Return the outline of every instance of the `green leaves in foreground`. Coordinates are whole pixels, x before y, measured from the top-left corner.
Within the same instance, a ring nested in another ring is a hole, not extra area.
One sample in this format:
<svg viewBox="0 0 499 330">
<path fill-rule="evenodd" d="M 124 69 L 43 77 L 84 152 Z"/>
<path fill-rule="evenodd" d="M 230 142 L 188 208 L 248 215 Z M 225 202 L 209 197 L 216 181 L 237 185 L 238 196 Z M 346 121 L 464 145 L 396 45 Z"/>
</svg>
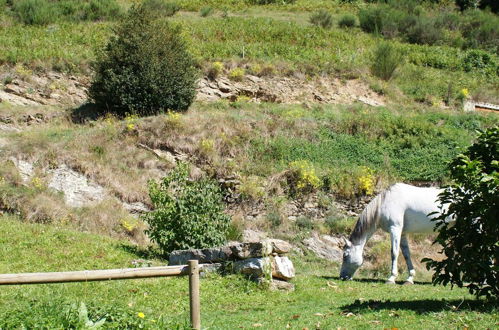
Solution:
<svg viewBox="0 0 499 330">
<path fill-rule="evenodd" d="M 207 179 L 193 181 L 189 179 L 187 164 L 181 164 L 164 178 L 160 184 L 154 182 L 150 183 L 149 191 L 150 197 L 154 205 L 154 211 L 149 212 L 144 218 L 150 227 L 147 232 L 151 239 L 158 244 L 162 252 L 166 254 L 174 250 L 196 248 L 207 248 L 221 245 L 225 243 L 228 229 L 231 220 L 229 216 L 223 213 L 224 207 L 220 189 L 215 181 Z"/>
<path fill-rule="evenodd" d="M 459 287 L 467 287 L 471 293 L 478 296 L 499 297 L 499 228 L 498 224 L 499 214 L 499 128 L 496 126 L 480 134 L 476 142 L 463 154 L 455 158 L 450 164 L 451 177 L 455 180 L 440 196 L 440 203 L 448 205 L 448 209 L 443 211 L 436 219 L 439 232 L 435 242 L 442 245 L 446 259 L 439 261 L 428 259 L 423 259 L 427 264 L 427 269 L 434 269 L 433 284 L 446 284 L 450 283 Z M 456 220 L 451 225 L 446 221 L 451 218 Z"/>
</svg>

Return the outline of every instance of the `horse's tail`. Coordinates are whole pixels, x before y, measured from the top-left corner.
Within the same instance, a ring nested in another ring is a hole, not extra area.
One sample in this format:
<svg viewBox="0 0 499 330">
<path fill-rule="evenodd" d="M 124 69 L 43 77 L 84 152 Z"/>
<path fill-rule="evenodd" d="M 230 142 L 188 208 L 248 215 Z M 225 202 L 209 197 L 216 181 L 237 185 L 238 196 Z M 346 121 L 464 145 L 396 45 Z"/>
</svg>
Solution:
<svg viewBox="0 0 499 330">
<path fill-rule="evenodd" d="M 371 200 L 361 213 L 353 231 L 350 237 L 350 242 L 356 243 L 370 231 L 374 231 L 380 219 L 380 212 L 381 206 L 385 198 L 386 190 L 376 196 L 373 200 Z"/>
</svg>

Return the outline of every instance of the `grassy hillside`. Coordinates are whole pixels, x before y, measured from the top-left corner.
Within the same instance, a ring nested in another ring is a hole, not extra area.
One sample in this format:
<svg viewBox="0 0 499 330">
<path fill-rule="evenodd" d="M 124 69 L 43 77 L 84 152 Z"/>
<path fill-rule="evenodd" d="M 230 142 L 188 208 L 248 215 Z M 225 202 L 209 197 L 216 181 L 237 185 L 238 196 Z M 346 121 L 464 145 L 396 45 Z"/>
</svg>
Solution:
<svg viewBox="0 0 499 330">
<path fill-rule="evenodd" d="M 196 103 L 188 113 L 142 118 L 129 117 L 122 120 L 110 117 L 85 124 L 73 123 L 70 112 L 44 124 L 28 127 L 17 133 L 0 133 L 4 140 L 0 190 L 0 201 L 3 209 L 15 210 L 31 221 L 72 223 L 94 232 L 134 236 L 142 242 L 141 226 L 131 232 L 123 224 L 129 222 L 135 223 L 116 201 L 148 203 L 147 180 L 160 178 L 174 165 L 170 160 L 158 157 L 143 146 L 155 150 L 169 150 L 183 155 L 204 174 L 220 179 L 235 177 L 240 181 L 234 192 L 238 195 L 238 203 L 260 204 L 270 213 L 294 198 L 307 198 L 308 192 L 296 195 L 296 182 L 290 180 L 286 173 L 299 170 L 297 165 L 306 167 L 315 183 L 311 192 L 325 196 L 321 202 L 326 210 L 332 207 L 330 198 L 353 198 L 366 194 L 366 188 L 361 183 L 367 180 L 377 191 L 397 181 L 429 181 L 446 182 L 446 163 L 469 144 L 475 135 L 475 131 L 499 123 L 495 114 L 467 114 L 418 109 L 376 108 L 361 105 L 345 106 L 315 106 L 311 109 L 297 105 L 256 104 L 241 102 Z M 94 207 L 75 209 L 65 206 L 62 197 L 47 187 L 51 175 L 50 170 L 62 164 L 66 164 L 107 189 L 109 196 Z M 33 175 L 27 182 L 20 177 L 11 158 L 25 160 L 33 165 Z M 22 116 L 21 107 L 4 111 Z M 287 223 L 277 224 L 275 230 L 286 229 Z M 259 224 L 264 229 L 270 229 L 267 224 Z"/>
<path fill-rule="evenodd" d="M 472 143 L 478 131 L 499 124 L 497 113 L 465 112 L 461 110 L 465 98 L 499 103 L 499 59 L 496 46 L 498 15 L 485 11 L 459 11 L 448 1 L 436 5 L 428 1 L 382 4 L 373 2 L 320 0 L 272 1 L 246 0 L 180 0 L 162 9 L 162 18 L 180 26 L 202 76 L 217 68 L 221 85 L 258 81 L 249 90 L 243 88 L 226 99 L 193 103 L 187 112 L 144 117 L 95 116 L 94 104 L 65 107 L 60 99 L 81 100 L 92 75 L 92 61 L 108 41 L 125 10 L 138 0 L 96 1 L 0 0 L 0 90 L 32 105 L 49 97 L 52 105 L 19 106 L 0 99 L 0 273 L 51 271 L 132 267 L 132 261 L 144 257 L 155 265 L 164 264 L 145 234 L 146 224 L 129 207 L 138 205 L 140 211 L 152 206 L 148 194 L 148 181 L 162 178 L 181 160 L 191 164 L 191 178 L 208 177 L 219 181 L 232 222 L 229 239 L 240 239 L 244 228 L 265 231 L 303 248 L 302 240 L 315 234 L 348 235 L 355 221 L 352 210 L 358 212 L 367 200 L 394 182 L 441 185 L 448 181 L 446 163 Z M 429 236 L 410 238 L 419 281 L 415 286 L 389 286 L 372 278 L 383 278 L 389 271 L 389 239 L 378 235 L 368 244 L 359 281 L 338 281 L 338 264 L 316 259 L 308 250 L 291 256 L 297 270 L 296 292 L 269 292 L 242 277 L 211 274 L 202 280 L 202 315 L 204 327 L 215 329 L 256 328 L 274 329 L 389 328 L 446 328 L 494 328 L 498 323 L 497 304 L 475 300 L 463 290 L 430 286 L 430 273 L 418 262 L 422 257 L 439 255 Z M 66 329 L 82 327 L 83 305 L 92 321 L 106 319 L 106 328 L 186 328 L 188 324 L 187 278 L 169 278 L 125 281 L 3 287 L 0 291 L 0 330 L 18 328 Z M 61 168 L 80 185 L 87 181 L 103 194 L 82 206 L 70 206 L 65 195 L 50 184 Z M 383 81 L 372 69 L 380 43 L 402 56 L 392 78 Z M 276 86 L 268 95 L 286 94 L 279 84 L 304 86 L 305 99 L 298 93 L 278 104 L 252 94 Z M 324 28 L 311 23 L 310 17 L 321 9 L 331 14 L 332 28 Z M 361 97 L 367 96 L 383 106 L 367 106 Z M 353 19 L 353 26 L 340 25 L 346 14 Z M 326 99 L 315 94 L 333 90 Z M 369 25 L 362 17 L 373 18 Z"/>
<path fill-rule="evenodd" d="M 248 73 L 269 72 L 280 75 L 309 75 L 334 74 L 348 79 L 359 78 L 365 80 L 379 93 L 386 94 L 400 102 L 400 93 L 407 96 L 406 102 L 416 101 L 431 104 L 440 104 L 444 102 L 454 105 L 462 88 L 468 89 L 472 96 L 483 100 L 496 101 L 498 92 L 497 54 L 489 48 L 485 53 L 489 58 L 487 63 L 476 63 L 469 59 L 469 48 L 444 40 L 429 44 L 422 43 L 416 44 L 408 43 L 403 37 L 379 36 L 365 32 L 358 26 L 350 28 L 339 28 L 338 23 L 345 13 L 358 14 L 363 10 L 379 6 L 361 2 L 351 5 L 333 1 L 297 1 L 290 4 L 264 6 L 251 4 L 251 1 L 215 1 L 207 3 L 188 0 L 178 2 L 182 11 L 168 19 L 182 26 L 193 53 L 197 56 L 200 66 L 208 68 L 214 60 L 225 62 L 228 71 L 237 66 L 245 68 Z M 49 25 L 23 25 L 12 9 L 5 9 L 1 16 L 4 28 L 0 32 L 0 42 L 3 46 L 0 62 L 9 65 L 19 64 L 31 69 L 52 69 L 89 74 L 89 64 L 94 58 L 95 52 L 103 47 L 111 33 L 116 20 L 76 20 L 72 18 L 62 18 Z M 387 83 L 371 76 L 370 68 L 375 48 L 384 39 L 389 40 L 404 56 L 404 61 L 393 79 Z M 422 16 L 438 13 L 443 20 L 453 19 L 463 23 L 463 32 L 457 32 L 448 27 L 438 33 L 445 35 L 466 37 L 466 22 L 476 20 L 476 35 L 469 36 L 470 40 L 479 36 L 494 43 L 496 36 L 485 31 L 494 30 L 499 21 L 497 16 L 478 17 L 451 12 L 456 17 L 446 18 L 450 9 L 431 8 L 428 4 L 424 9 Z M 326 9 L 333 14 L 333 29 L 324 29 L 309 23 L 310 14 L 319 9 Z M 206 7 L 213 8 L 212 15 L 202 17 L 199 10 Z M 122 1 L 123 9 L 131 3 Z M 491 69 L 482 70 L 483 64 Z"/>
<path fill-rule="evenodd" d="M 262 327 L 266 329 L 297 328 L 370 328 L 375 327 L 394 328 L 415 328 L 424 322 L 427 327 L 438 328 L 446 326 L 475 328 L 493 328 L 497 322 L 497 308 L 474 299 L 463 290 L 432 286 L 423 281 L 413 286 L 388 286 L 377 281 L 365 280 L 346 282 L 339 281 L 337 265 L 306 258 L 302 260 L 294 258 L 297 267 L 296 290 L 290 293 L 270 292 L 261 289 L 251 282 L 241 277 L 211 275 L 201 280 L 201 302 L 203 327 L 225 329 Z M 94 321 L 106 318 L 105 328 L 186 328 L 188 323 L 188 289 L 187 278 L 156 279 L 3 287 L 0 293 L 0 328 L 9 329 L 22 327 L 59 329 L 78 326 L 78 308 L 83 302 L 88 309 L 89 318 Z M 139 258 L 126 243 L 99 236 L 72 231 L 54 226 L 20 223 L 18 219 L 2 216 L 0 220 L 0 273 L 40 271 L 54 271 L 125 267 L 130 267 L 132 260 Z M 144 313 L 144 318 L 139 317 L 138 313 Z"/>
</svg>

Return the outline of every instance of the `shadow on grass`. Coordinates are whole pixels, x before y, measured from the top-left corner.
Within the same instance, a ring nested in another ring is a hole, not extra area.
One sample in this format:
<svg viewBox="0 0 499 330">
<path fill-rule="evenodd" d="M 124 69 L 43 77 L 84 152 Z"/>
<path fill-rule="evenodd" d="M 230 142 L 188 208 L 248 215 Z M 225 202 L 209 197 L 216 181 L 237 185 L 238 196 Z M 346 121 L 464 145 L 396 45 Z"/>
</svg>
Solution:
<svg viewBox="0 0 499 330">
<path fill-rule="evenodd" d="M 150 260 L 155 259 L 166 262 L 166 260 L 165 256 L 161 254 L 158 250 L 148 247 L 146 248 L 142 248 L 137 246 L 125 244 L 121 244 L 119 247 L 125 251 L 132 254 L 136 255 L 138 258 Z"/>
<path fill-rule="evenodd" d="M 386 280 L 382 279 L 364 278 L 356 278 L 350 281 L 356 282 L 367 283 L 374 283 L 385 284 Z M 329 280 L 344 281 L 338 276 L 319 276 L 324 279 Z M 415 281 L 414 284 L 421 285 L 432 285 L 432 283 L 430 282 L 423 282 Z M 396 284 L 404 284 L 404 281 L 397 281 Z"/>
<path fill-rule="evenodd" d="M 463 311 L 492 312 L 497 310 L 497 301 L 488 302 L 483 300 L 472 300 L 468 299 L 462 300 L 444 300 L 425 299 L 421 300 L 401 301 L 384 301 L 376 300 L 362 301 L 356 300 L 354 303 L 342 306 L 340 307 L 344 310 L 355 313 L 372 312 L 382 310 L 410 310 L 420 314 L 444 311 Z"/>
<path fill-rule="evenodd" d="M 90 103 L 85 103 L 76 108 L 71 110 L 70 116 L 73 123 L 83 124 L 89 121 L 96 120 L 102 116 L 102 111 L 98 110 L 100 109 L 96 104 Z"/>
</svg>

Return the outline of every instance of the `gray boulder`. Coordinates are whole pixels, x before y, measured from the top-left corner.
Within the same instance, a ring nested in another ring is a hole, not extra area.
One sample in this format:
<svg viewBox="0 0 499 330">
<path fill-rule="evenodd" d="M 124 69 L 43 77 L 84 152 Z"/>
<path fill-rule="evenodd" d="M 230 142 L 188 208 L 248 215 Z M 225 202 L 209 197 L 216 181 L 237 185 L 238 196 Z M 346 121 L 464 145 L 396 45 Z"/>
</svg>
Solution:
<svg viewBox="0 0 499 330">
<path fill-rule="evenodd" d="M 172 252 L 169 257 L 169 265 L 182 265 L 187 264 L 189 260 L 197 260 L 201 263 L 216 263 L 226 261 L 232 259 L 232 251 L 229 245 L 224 247 L 205 249 L 181 250 L 177 250 Z"/>
</svg>

